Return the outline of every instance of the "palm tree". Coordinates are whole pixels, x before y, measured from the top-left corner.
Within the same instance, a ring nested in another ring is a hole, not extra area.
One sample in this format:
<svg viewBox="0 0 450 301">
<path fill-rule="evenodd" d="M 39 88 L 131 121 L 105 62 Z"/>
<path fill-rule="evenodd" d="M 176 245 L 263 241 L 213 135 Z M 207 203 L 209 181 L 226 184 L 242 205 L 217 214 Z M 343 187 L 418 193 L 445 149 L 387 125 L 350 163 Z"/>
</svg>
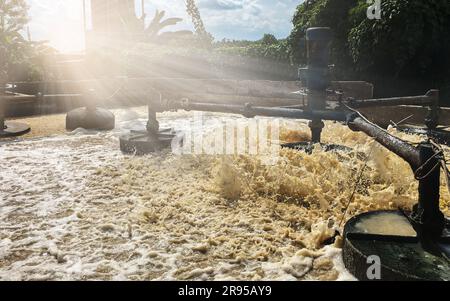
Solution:
<svg viewBox="0 0 450 301">
<path fill-rule="evenodd" d="M 164 28 L 175 25 L 184 20 L 180 18 L 170 18 L 163 20 L 165 15 L 165 11 L 159 11 L 157 10 L 154 17 L 151 22 L 149 26 L 145 29 L 145 33 L 148 40 L 153 41 L 159 38 L 167 38 L 180 37 L 192 35 L 191 31 L 184 30 L 172 32 L 168 32 L 160 33 Z M 212 37 L 206 30 L 200 14 L 200 12 L 196 4 L 195 0 L 186 0 L 186 7 L 187 13 L 191 16 L 195 31 L 196 35 L 200 38 L 201 43 L 205 43 L 210 45 L 213 39 Z"/>
<path fill-rule="evenodd" d="M 182 21 L 184 19 L 178 18 L 168 18 L 164 20 L 163 19 L 165 15 L 165 11 L 162 11 L 156 10 L 154 18 L 152 20 L 149 25 L 145 28 L 145 32 L 146 38 L 150 40 L 151 41 L 153 41 L 160 36 L 160 33 L 164 28 L 175 25 Z M 171 32 L 179 35 L 183 35 L 191 32 L 185 31 L 180 31 L 176 32 Z"/>
</svg>

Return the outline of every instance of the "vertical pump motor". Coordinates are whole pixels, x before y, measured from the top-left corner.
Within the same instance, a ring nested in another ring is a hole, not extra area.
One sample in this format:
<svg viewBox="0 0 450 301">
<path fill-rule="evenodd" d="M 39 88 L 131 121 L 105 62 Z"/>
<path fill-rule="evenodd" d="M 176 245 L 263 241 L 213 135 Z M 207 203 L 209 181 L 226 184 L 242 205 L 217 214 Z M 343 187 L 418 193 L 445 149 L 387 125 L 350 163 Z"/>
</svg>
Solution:
<svg viewBox="0 0 450 301">
<path fill-rule="evenodd" d="M 332 39 L 331 29 L 327 27 L 319 27 L 315 28 L 310 28 L 306 31 L 307 53 L 307 58 L 308 62 L 306 68 L 301 68 L 299 71 L 300 80 L 303 82 L 306 89 L 309 110 L 324 110 L 326 107 L 326 91 L 330 84 L 330 73 L 329 69 L 330 51 L 330 47 Z M 321 139 L 321 133 L 325 123 L 320 119 L 315 119 L 310 121 L 309 126 L 311 129 L 313 143 L 319 143 Z"/>
</svg>

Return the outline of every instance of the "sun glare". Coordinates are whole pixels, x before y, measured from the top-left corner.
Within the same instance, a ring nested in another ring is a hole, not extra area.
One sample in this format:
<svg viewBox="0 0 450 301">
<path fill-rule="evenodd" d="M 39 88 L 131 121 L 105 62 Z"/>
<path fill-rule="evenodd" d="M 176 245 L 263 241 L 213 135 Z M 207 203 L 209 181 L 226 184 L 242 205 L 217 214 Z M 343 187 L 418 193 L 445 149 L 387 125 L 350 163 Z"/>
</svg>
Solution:
<svg viewBox="0 0 450 301">
<path fill-rule="evenodd" d="M 82 28 L 78 28 L 78 26 L 69 25 L 62 26 L 54 29 L 50 33 L 49 39 L 50 41 L 50 45 L 62 52 L 74 52 L 83 51 L 85 47 L 85 43 L 84 32 Z"/>
<path fill-rule="evenodd" d="M 31 21 L 29 25 L 32 40 L 45 40 L 49 42 L 49 45 L 62 52 L 76 52 L 83 51 L 85 47 L 84 25 L 83 18 L 83 0 L 66 0 L 62 1 L 46 0 L 29 0 L 30 11 L 29 13 Z"/>
</svg>

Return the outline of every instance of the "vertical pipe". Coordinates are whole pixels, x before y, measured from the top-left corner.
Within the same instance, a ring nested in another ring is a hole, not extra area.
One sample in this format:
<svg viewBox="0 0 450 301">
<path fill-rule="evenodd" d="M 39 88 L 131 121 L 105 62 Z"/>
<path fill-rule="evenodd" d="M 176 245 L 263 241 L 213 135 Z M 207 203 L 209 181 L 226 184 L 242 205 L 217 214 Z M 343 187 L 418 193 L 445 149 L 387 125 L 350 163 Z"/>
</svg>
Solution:
<svg viewBox="0 0 450 301">
<path fill-rule="evenodd" d="M 146 127 L 148 133 L 151 134 L 155 135 L 158 133 L 159 129 L 159 123 L 157 119 L 156 110 L 155 112 L 151 105 L 149 105 L 148 108 L 148 121 Z"/>
<path fill-rule="evenodd" d="M 85 50 L 87 47 L 87 42 L 88 44 L 87 37 L 87 23 L 86 4 L 86 0 L 82 0 L 83 18 L 83 29 L 85 44 Z"/>
<path fill-rule="evenodd" d="M 106 26 L 105 30 L 109 35 L 110 29 L 110 5 L 109 1 L 106 1 L 106 9 L 105 13 L 106 17 Z"/>
<path fill-rule="evenodd" d="M 82 0 L 83 10 L 83 29 L 86 34 L 87 27 L 86 24 L 86 17 L 87 19 L 86 12 L 86 0 Z"/>
<path fill-rule="evenodd" d="M 414 208 L 412 218 L 417 227 L 416 229 L 421 237 L 427 238 L 440 237 L 445 226 L 445 219 L 442 212 L 440 210 L 440 176 L 441 168 L 440 159 L 436 156 L 435 151 L 430 143 L 423 143 L 419 145 L 420 158 L 423 165 L 416 171 L 416 177 L 419 181 L 419 202 Z"/>
<path fill-rule="evenodd" d="M 161 96 L 158 92 L 154 91 L 149 92 L 150 96 L 148 106 L 148 120 L 146 128 L 148 133 L 152 135 L 157 135 L 159 131 L 159 123 L 157 119 L 157 113 L 155 109 L 155 100 L 157 103 L 161 103 Z"/>
<path fill-rule="evenodd" d="M 141 26 L 140 30 L 143 31 L 145 31 L 145 24 L 146 26 L 145 21 L 146 21 L 145 4 L 145 0 L 141 0 L 141 11 L 142 9 L 140 21 L 141 21 Z"/>
<path fill-rule="evenodd" d="M 0 72 L 0 132 L 2 132 L 5 128 L 6 130 L 5 119 L 5 108 L 4 110 L 5 102 L 6 102 L 4 97 L 3 96 L 5 93 L 6 88 L 6 84 L 2 81 L 1 74 Z"/>
<path fill-rule="evenodd" d="M 439 124 L 439 110 L 440 112 L 439 103 L 439 90 L 430 90 L 427 94 L 426 96 L 431 97 L 433 101 L 429 108 L 429 111 L 425 119 L 425 124 L 429 130 L 433 130 L 436 129 Z"/>
<path fill-rule="evenodd" d="M 30 31 L 30 27 L 28 25 L 27 28 L 27 38 L 30 43 L 32 40 Z"/>
<path fill-rule="evenodd" d="M 311 110 L 324 110 L 326 106 L 326 90 L 330 84 L 328 68 L 329 63 L 331 36 L 331 28 L 309 28 L 306 33 L 307 47 L 307 53 L 308 65 L 306 71 L 306 86 L 308 89 L 308 108 Z M 323 121 L 319 118 L 313 118 L 309 124 L 311 130 L 312 140 L 313 143 L 319 143 L 321 140 L 321 134 L 324 127 Z"/>
<path fill-rule="evenodd" d="M 0 94 L 0 132 L 2 132 L 5 128 L 6 130 L 5 119 L 4 104 L 4 100 L 2 96 Z"/>
<path fill-rule="evenodd" d="M 89 89 L 84 95 L 84 101 L 86 105 L 87 112 L 93 114 L 97 111 L 96 110 L 98 103 L 99 98 L 95 90 L 93 89 Z"/>
<path fill-rule="evenodd" d="M 409 163 L 414 173 L 415 177 L 419 182 L 419 197 L 418 204 L 414 206 L 413 212 L 411 218 L 414 227 L 423 243 L 427 244 L 427 242 L 441 236 L 445 225 L 445 219 L 443 214 L 440 210 L 440 186 L 441 158 L 437 154 L 432 144 L 428 142 L 421 143 L 417 148 L 406 142 L 390 134 L 376 126 L 364 120 L 357 115 L 349 116 L 348 126 L 354 131 L 361 131 L 373 138 L 382 145 L 402 158 Z M 431 247 L 423 245 L 423 247 Z"/>
</svg>

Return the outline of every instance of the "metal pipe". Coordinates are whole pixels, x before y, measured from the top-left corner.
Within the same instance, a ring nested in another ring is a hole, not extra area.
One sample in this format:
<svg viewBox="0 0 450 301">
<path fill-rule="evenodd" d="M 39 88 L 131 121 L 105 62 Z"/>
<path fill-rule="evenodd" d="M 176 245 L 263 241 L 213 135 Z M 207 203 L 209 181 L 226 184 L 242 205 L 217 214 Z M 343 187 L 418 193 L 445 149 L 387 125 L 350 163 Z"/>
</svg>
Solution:
<svg viewBox="0 0 450 301">
<path fill-rule="evenodd" d="M 141 18 L 144 26 L 145 28 L 145 20 L 146 16 L 145 11 L 145 0 L 141 0 L 141 6 L 142 14 Z"/>
<path fill-rule="evenodd" d="M 174 102 L 169 105 L 169 109 L 180 109 L 196 111 L 202 111 L 239 114 L 248 117 L 262 116 L 295 119 L 305 119 L 312 120 L 317 118 L 325 120 L 341 121 L 343 122 L 347 120 L 347 113 L 338 111 L 311 111 L 294 109 L 273 107 L 254 107 L 248 104 L 247 106 L 220 104 L 202 103 L 192 103 L 188 101 L 182 101 L 178 102 Z"/>
<path fill-rule="evenodd" d="M 356 109 L 360 108 L 379 107 L 393 106 L 408 105 L 418 105 L 423 106 L 434 105 L 439 98 L 438 95 L 438 90 L 430 90 L 426 95 L 420 96 L 399 97 L 389 98 L 370 99 L 362 100 L 354 100 L 349 102 L 349 104 L 352 108 L 356 108 Z"/>
<path fill-rule="evenodd" d="M 114 91 L 119 86 L 124 86 L 124 90 L 139 93 L 143 86 L 147 87 L 151 87 L 162 92 L 168 92 L 182 95 L 187 93 L 194 94 L 208 94 L 240 96 L 246 96 L 272 99 L 279 98 L 297 100 L 300 104 L 306 96 L 301 94 L 281 91 L 270 91 L 264 90 L 264 84 L 258 82 L 258 89 L 242 89 L 238 82 L 230 80 L 208 80 L 196 79 L 164 78 L 129 78 L 125 80 L 121 78 L 99 80 L 66 81 L 44 82 L 15 83 L 16 87 L 8 90 L 12 92 L 22 93 L 30 91 L 33 95 L 38 91 L 45 95 L 50 94 L 74 94 L 81 93 L 87 87 L 101 87 L 104 89 Z M 348 104 L 355 109 L 386 106 L 411 105 L 433 105 L 434 101 L 438 100 L 438 90 L 431 90 L 426 95 L 403 97 L 359 100 L 353 100 Z M 312 97 L 312 91 L 309 91 L 308 97 L 312 101 L 307 101 L 313 110 L 322 109 L 317 104 L 325 100 L 325 93 L 316 97 Z M 141 92 L 144 97 L 146 92 Z M 321 106 L 326 105 L 322 102 Z"/>
<path fill-rule="evenodd" d="M 440 237 L 445 226 L 445 220 L 443 214 L 440 210 L 439 206 L 440 202 L 440 171 L 441 159 L 436 154 L 432 144 L 428 143 L 421 143 L 418 148 L 422 165 L 415 172 L 415 176 L 419 183 L 419 199 L 418 203 L 414 208 L 413 213 L 411 217 L 416 230 L 421 237 L 429 238 Z"/>
<path fill-rule="evenodd" d="M 330 49 L 332 38 L 331 28 L 326 27 L 319 27 L 315 28 L 310 28 L 306 31 L 307 49 L 307 54 L 308 66 L 300 72 L 301 76 L 306 82 L 308 105 L 308 110 L 314 111 L 319 110 L 325 110 L 326 106 L 326 90 L 331 84 L 329 71 Z M 320 143 L 321 139 L 321 134 L 324 127 L 324 124 L 320 117 L 314 117 L 308 124 L 311 130 L 312 143 Z"/>
<path fill-rule="evenodd" d="M 0 132 L 6 129 L 5 118 L 5 110 L 4 108 L 5 104 L 5 100 L 1 94 L 0 93 Z M 0 92 L 1 93 L 1 90 Z"/>
<path fill-rule="evenodd" d="M 358 114 L 355 113 L 349 117 L 348 125 L 352 131 L 361 131 L 373 138 L 379 143 L 389 150 L 393 152 L 408 162 L 411 167 L 414 171 L 421 167 L 422 163 L 421 156 L 419 149 L 418 149 L 407 142 L 388 133 L 384 130 L 378 126 L 369 122 L 363 118 Z"/>
<path fill-rule="evenodd" d="M 263 116 L 296 119 L 304 119 L 311 120 L 318 119 L 338 121 L 348 121 L 349 128 L 355 131 L 361 131 L 373 138 L 382 145 L 402 158 L 410 164 L 411 168 L 415 171 L 423 164 L 420 150 L 407 142 L 388 133 L 384 130 L 376 125 L 369 122 L 356 113 L 350 115 L 346 112 L 334 111 L 312 111 L 284 108 L 258 107 L 254 107 L 250 105 L 242 106 L 234 105 L 203 103 L 194 103 L 187 101 L 181 101 L 179 102 L 173 102 L 169 104 L 169 109 L 177 109 L 238 114 L 248 117 Z"/>
<path fill-rule="evenodd" d="M 6 128 L 5 121 L 5 113 L 4 108 L 6 101 L 5 97 L 4 96 L 6 88 L 6 85 L 0 79 L 0 132 L 4 130 Z M 0 75 L 1 77 L 1 72 Z"/>
<path fill-rule="evenodd" d="M 85 35 L 85 39 L 86 37 L 87 25 L 87 19 L 86 21 L 87 16 L 86 9 L 86 0 L 82 0 L 83 12 L 83 31 Z"/>
<path fill-rule="evenodd" d="M 442 236 L 443 229 L 445 228 L 445 218 L 439 207 L 440 201 L 440 160 L 439 153 L 434 149 L 432 144 L 428 142 L 422 143 L 416 147 L 388 133 L 384 130 L 366 120 L 357 113 L 349 116 L 348 126 L 355 131 L 361 131 L 374 138 L 379 143 L 402 158 L 409 163 L 414 173 L 415 178 L 419 181 L 419 197 L 418 204 L 414 206 L 410 219 L 420 239 L 422 246 L 430 252 L 437 254 L 441 253 L 440 249 L 436 247 L 434 240 Z"/>
<path fill-rule="evenodd" d="M 89 113 L 95 113 L 99 100 L 98 101 L 98 96 L 95 90 L 93 89 L 89 89 L 83 96 L 83 100 L 85 103 L 86 108 Z"/>
<path fill-rule="evenodd" d="M 153 92 L 155 93 L 151 93 L 152 97 L 150 97 L 150 102 L 149 100 L 147 111 L 148 109 L 148 119 L 146 127 L 148 133 L 155 135 L 157 135 L 159 131 L 160 127 L 157 117 L 158 106 L 153 105 L 156 103 L 160 103 L 161 102 L 161 98 L 159 94 L 154 91 Z"/>
<path fill-rule="evenodd" d="M 248 117 L 261 116 L 314 120 L 318 119 L 338 121 L 348 121 L 349 128 L 355 131 L 361 131 L 373 138 L 382 145 L 402 158 L 410 164 L 411 168 L 415 171 L 423 164 L 421 159 L 420 150 L 407 142 L 388 133 L 378 126 L 369 122 L 356 113 L 348 115 L 348 112 L 334 111 L 313 111 L 285 108 L 259 107 L 254 107 L 250 105 L 243 106 L 235 105 L 200 103 L 192 103 L 188 101 L 173 102 L 170 109 L 178 109 L 238 114 Z"/>
<path fill-rule="evenodd" d="M 317 119 L 339 121 L 347 121 L 350 128 L 355 131 L 361 131 L 373 138 L 382 145 L 402 158 L 410 164 L 411 168 L 415 171 L 421 167 L 423 162 L 420 150 L 407 142 L 388 133 L 384 130 L 376 125 L 371 123 L 356 113 L 348 115 L 348 112 L 332 111 L 313 111 L 283 108 L 259 107 L 254 107 L 250 105 L 243 106 L 235 105 L 200 103 L 192 103 L 188 101 L 181 101 L 179 102 L 174 102 L 169 105 L 170 109 L 178 109 L 238 114 L 248 117 L 262 116 L 298 119 L 316 120 Z"/>
</svg>

